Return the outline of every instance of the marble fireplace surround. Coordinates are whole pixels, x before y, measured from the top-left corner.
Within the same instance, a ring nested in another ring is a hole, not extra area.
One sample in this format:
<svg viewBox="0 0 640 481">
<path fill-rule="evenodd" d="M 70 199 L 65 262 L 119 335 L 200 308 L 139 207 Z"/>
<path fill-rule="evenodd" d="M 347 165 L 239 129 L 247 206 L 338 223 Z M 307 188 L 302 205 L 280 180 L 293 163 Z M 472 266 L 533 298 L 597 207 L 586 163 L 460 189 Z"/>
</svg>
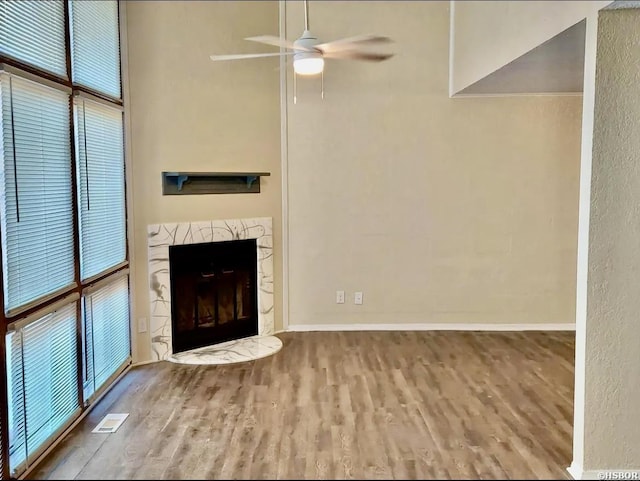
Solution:
<svg viewBox="0 0 640 481">
<path fill-rule="evenodd" d="M 257 249 L 258 313 L 258 336 L 266 336 L 274 334 L 273 263 L 272 218 L 259 218 L 233 219 L 148 225 L 148 253 L 150 289 L 150 325 L 152 356 L 154 360 L 168 360 L 172 355 L 171 304 L 169 246 L 251 239 L 256 239 Z"/>
</svg>

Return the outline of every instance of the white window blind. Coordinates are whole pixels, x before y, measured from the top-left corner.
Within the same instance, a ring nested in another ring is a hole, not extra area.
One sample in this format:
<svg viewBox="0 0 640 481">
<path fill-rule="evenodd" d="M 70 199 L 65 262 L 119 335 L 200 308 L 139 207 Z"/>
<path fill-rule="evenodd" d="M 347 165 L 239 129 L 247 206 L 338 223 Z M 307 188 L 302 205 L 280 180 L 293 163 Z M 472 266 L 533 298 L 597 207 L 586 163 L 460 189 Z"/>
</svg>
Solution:
<svg viewBox="0 0 640 481">
<path fill-rule="evenodd" d="M 79 407 L 77 376 L 76 313 L 76 303 L 71 303 L 11 333 L 7 337 L 9 428 L 10 467 L 13 474 L 23 469 L 25 461 L 31 461 L 53 437 L 74 415 Z"/>
<path fill-rule="evenodd" d="M 111 283 L 84 297 L 85 333 L 85 364 L 86 378 L 83 386 L 86 399 L 104 384 L 130 356 L 129 303 L 128 276 L 122 276 Z"/>
<path fill-rule="evenodd" d="M 0 74 L 2 148 L 0 152 L 2 163 L 0 167 L 0 208 L 2 235 L 5 310 L 9 311 L 73 284 L 74 274 L 71 160 L 69 122 L 69 96 L 62 92 L 7 74 Z"/>
<path fill-rule="evenodd" d="M 81 275 L 84 280 L 124 261 L 126 257 L 126 226 L 125 203 L 123 119 L 122 112 L 92 101 L 76 98 L 75 105 L 77 132 L 77 162 L 80 220 L 81 246 Z"/>
<path fill-rule="evenodd" d="M 67 79 L 65 44 L 64 4 L 62 0 L 1 0 L 0 5 L 0 52 L 21 61 L 43 69 Z"/>
<path fill-rule="evenodd" d="M 120 51 L 117 1 L 109 0 L 84 0 L 71 2 L 72 28 L 72 66 L 74 83 L 80 84 L 116 98 L 121 98 L 120 73 Z"/>
</svg>

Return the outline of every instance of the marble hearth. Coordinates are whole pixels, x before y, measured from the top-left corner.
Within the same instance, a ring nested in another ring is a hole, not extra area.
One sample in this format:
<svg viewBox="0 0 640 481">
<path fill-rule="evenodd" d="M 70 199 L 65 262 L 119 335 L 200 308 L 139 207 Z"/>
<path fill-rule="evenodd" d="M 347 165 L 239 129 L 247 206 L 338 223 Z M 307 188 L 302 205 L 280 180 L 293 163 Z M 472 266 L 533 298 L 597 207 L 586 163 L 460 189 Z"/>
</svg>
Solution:
<svg viewBox="0 0 640 481">
<path fill-rule="evenodd" d="M 257 250 L 258 310 L 258 336 L 268 336 L 274 333 L 273 290 L 273 259 L 272 222 L 271 218 L 248 218 L 148 225 L 148 247 L 150 294 L 150 325 L 152 356 L 157 360 L 174 360 L 172 353 L 171 304 L 169 246 L 248 239 L 256 239 Z"/>
</svg>

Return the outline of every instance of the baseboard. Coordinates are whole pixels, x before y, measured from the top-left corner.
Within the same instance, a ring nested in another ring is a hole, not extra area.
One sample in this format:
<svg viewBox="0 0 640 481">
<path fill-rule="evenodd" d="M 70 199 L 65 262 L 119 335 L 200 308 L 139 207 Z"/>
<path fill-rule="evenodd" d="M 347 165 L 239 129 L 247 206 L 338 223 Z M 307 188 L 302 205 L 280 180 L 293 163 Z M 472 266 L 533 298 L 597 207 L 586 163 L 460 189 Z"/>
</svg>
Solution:
<svg viewBox="0 0 640 481">
<path fill-rule="evenodd" d="M 581 466 L 577 465 L 574 460 L 574 462 L 567 468 L 567 470 L 571 477 L 575 480 L 579 480 L 583 479 L 583 470 Z"/>
<path fill-rule="evenodd" d="M 158 362 L 160 361 L 157 359 L 150 359 L 152 360 L 147 360 L 134 363 L 132 365 L 133 368 L 142 366 Z"/>
<path fill-rule="evenodd" d="M 289 325 L 287 331 L 297 332 L 320 331 L 420 331 L 443 330 L 468 331 L 575 331 L 575 324 L 569 323 L 513 324 L 480 324 L 458 323 L 417 323 L 395 324 L 366 324 L 307 324 Z"/>
<path fill-rule="evenodd" d="M 624 469 L 588 470 L 584 470 L 574 462 L 566 469 L 574 480 L 604 480 L 608 479 L 613 480 L 640 480 L 640 469 L 634 470 Z"/>
</svg>

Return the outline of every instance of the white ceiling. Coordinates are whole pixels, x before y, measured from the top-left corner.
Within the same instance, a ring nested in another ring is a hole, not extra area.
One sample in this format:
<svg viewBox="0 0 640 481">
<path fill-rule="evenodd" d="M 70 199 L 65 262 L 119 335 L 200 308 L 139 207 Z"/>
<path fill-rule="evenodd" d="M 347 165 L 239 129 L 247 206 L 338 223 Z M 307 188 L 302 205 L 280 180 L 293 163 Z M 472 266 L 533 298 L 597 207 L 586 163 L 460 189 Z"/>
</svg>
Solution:
<svg viewBox="0 0 640 481">
<path fill-rule="evenodd" d="M 586 21 L 583 20 L 477 82 L 462 90 L 459 94 L 466 95 L 507 94 L 577 93 L 581 93 L 583 89 L 584 54 Z"/>
</svg>

